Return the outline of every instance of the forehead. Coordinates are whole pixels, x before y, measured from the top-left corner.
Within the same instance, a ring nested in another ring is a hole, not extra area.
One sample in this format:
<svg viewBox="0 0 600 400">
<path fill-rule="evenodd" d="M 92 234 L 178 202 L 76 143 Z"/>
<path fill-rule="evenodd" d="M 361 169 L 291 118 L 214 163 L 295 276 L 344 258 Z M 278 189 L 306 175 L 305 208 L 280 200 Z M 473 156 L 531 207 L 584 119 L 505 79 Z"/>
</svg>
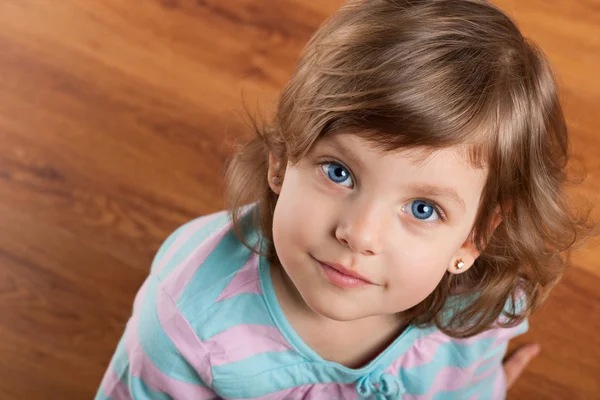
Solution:
<svg viewBox="0 0 600 400">
<path fill-rule="evenodd" d="M 345 151 L 359 162 L 362 162 L 369 159 L 385 159 L 401 161 L 419 167 L 429 167 L 434 168 L 440 164 L 456 164 L 475 171 L 487 173 L 487 165 L 483 164 L 479 166 L 470 161 L 469 154 L 470 149 L 468 145 L 458 146 L 450 146 L 445 148 L 435 149 L 428 147 L 401 148 L 394 150 L 384 150 L 382 145 L 366 139 L 357 134 L 349 133 L 340 133 L 320 138 L 316 143 L 316 147 L 321 147 L 336 148 L 340 150 Z"/>
</svg>

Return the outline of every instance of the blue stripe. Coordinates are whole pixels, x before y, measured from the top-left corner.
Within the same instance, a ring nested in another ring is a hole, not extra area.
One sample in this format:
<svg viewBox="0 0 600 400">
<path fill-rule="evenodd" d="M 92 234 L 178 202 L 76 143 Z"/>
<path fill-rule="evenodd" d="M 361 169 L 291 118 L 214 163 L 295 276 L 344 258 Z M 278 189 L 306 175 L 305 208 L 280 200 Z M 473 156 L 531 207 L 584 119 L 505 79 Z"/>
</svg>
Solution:
<svg viewBox="0 0 600 400">
<path fill-rule="evenodd" d="M 211 220 L 204 226 L 192 235 L 173 255 L 162 270 L 158 274 L 159 280 L 166 278 L 173 269 L 182 262 L 201 246 L 209 236 L 229 221 L 228 213 L 222 212 Z M 190 227 L 198 218 L 185 224 L 174 232 L 175 237 L 172 239 L 168 238 L 163 247 L 158 252 L 162 255 L 157 254 L 157 259 L 161 261 L 168 248 L 172 245 L 176 238 L 184 231 L 191 228 Z M 210 218 L 208 216 L 200 218 Z M 156 260 L 156 263 L 161 262 Z"/>
<path fill-rule="evenodd" d="M 124 343 L 124 336 L 122 336 L 119 341 L 111 362 L 108 368 L 112 368 L 115 374 L 121 382 L 127 386 L 127 383 L 129 371 L 129 362 L 128 357 L 125 350 Z M 95 397 L 95 400 L 105 400 L 110 399 L 104 391 L 104 389 L 101 385 Z"/>
<path fill-rule="evenodd" d="M 159 320 L 156 306 L 156 302 L 159 282 L 151 275 L 148 279 L 148 284 L 145 298 L 139 311 L 138 331 L 138 335 L 141 347 L 152 363 L 164 374 L 182 382 L 186 382 L 205 386 L 193 367 L 187 363 L 163 329 Z"/>
<path fill-rule="evenodd" d="M 228 329 L 241 324 L 251 324 L 256 325 L 275 326 L 268 313 L 263 297 L 257 294 L 243 293 L 235 297 L 226 299 L 207 308 L 197 312 L 196 311 L 199 307 L 192 301 L 185 312 L 193 317 L 188 319 L 193 329 L 203 341 L 210 339 L 215 335 Z"/>
<path fill-rule="evenodd" d="M 492 399 L 494 394 L 494 384 L 498 373 L 503 373 L 503 370 L 500 368 L 494 373 L 487 377 L 483 380 L 478 382 L 475 384 L 470 386 L 464 390 L 461 398 L 469 398 L 477 394 L 477 398 L 483 400 L 488 399 Z M 437 400 L 437 396 L 435 399 Z"/>
<path fill-rule="evenodd" d="M 110 399 L 104 392 L 102 387 L 100 387 L 97 392 L 94 398 L 94 400 L 110 400 Z"/>
<path fill-rule="evenodd" d="M 508 343 L 504 343 L 496 347 L 490 351 L 486 355 L 486 357 L 484 361 L 482 361 L 482 365 L 475 370 L 475 376 L 483 373 L 491 368 L 496 366 L 502 362 L 502 358 L 506 351 Z M 498 359 L 492 362 L 485 363 L 485 361 L 490 359 L 498 356 Z"/>
<path fill-rule="evenodd" d="M 466 400 L 468 397 L 463 393 L 464 389 L 461 388 L 460 390 L 452 391 L 446 391 L 438 392 L 433 395 L 432 400 Z M 487 400 L 491 400 L 491 398 L 489 399 L 485 399 Z"/>
<path fill-rule="evenodd" d="M 288 366 L 296 364 L 301 364 L 306 361 L 294 351 L 282 351 L 280 352 L 263 352 L 241 360 L 223 365 L 212 367 L 213 376 L 219 381 L 232 380 L 238 380 L 247 378 L 253 380 L 254 386 L 258 386 L 260 393 L 265 394 L 274 391 L 284 389 L 281 387 L 277 388 L 271 387 L 265 393 L 264 391 L 269 385 L 269 381 L 273 379 L 272 369 L 281 369 L 282 366 Z M 260 379 L 264 379 L 263 383 L 254 382 L 254 378 Z M 304 383 L 314 383 L 314 381 L 308 381 Z"/>
<path fill-rule="evenodd" d="M 481 356 L 490 346 L 494 342 L 495 338 L 486 338 L 478 341 L 470 345 L 465 345 L 454 342 L 446 343 L 439 345 L 431 363 L 410 368 L 400 370 L 400 376 L 408 392 L 415 395 L 428 393 L 434 383 L 436 377 L 442 369 L 449 367 L 467 368 L 471 366 L 476 362 L 481 361 Z"/>
<path fill-rule="evenodd" d="M 215 249 L 210 253 L 201 266 L 197 269 L 177 301 L 177 305 L 187 320 L 193 320 L 208 305 L 213 304 L 239 270 L 243 267 L 253 253 L 241 243 L 235 235 L 233 231 L 229 231 L 217 245 Z"/>
</svg>

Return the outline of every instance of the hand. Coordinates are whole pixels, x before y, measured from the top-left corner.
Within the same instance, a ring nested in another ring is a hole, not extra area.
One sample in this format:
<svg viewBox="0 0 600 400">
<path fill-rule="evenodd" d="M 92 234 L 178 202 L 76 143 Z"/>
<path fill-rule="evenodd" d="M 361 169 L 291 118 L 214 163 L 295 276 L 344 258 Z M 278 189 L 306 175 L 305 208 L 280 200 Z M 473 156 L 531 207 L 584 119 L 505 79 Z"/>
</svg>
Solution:
<svg viewBox="0 0 600 400">
<path fill-rule="evenodd" d="M 503 362 L 504 371 L 506 378 L 507 389 L 512 386 L 528 364 L 534 357 L 538 355 L 541 349 L 540 344 L 528 344 L 521 347 Z"/>
</svg>

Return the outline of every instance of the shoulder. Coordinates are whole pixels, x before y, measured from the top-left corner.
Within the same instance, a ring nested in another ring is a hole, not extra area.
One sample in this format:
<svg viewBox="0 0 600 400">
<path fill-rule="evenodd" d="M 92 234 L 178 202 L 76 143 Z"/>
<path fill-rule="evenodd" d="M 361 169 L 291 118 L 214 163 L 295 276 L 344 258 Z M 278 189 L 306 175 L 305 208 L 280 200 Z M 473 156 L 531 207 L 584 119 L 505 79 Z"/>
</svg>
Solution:
<svg viewBox="0 0 600 400">
<path fill-rule="evenodd" d="M 219 212 L 199 217 L 188 222 L 180 226 L 167 236 L 161 245 L 153 260 L 151 267 L 151 274 L 160 277 L 164 277 L 173 271 L 174 267 L 177 263 L 182 261 L 182 257 L 191 251 L 204 247 L 208 244 L 207 240 L 216 233 L 228 230 L 231 226 L 231 219 L 226 211 Z"/>
<path fill-rule="evenodd" d="M 263 322 L 263 303 L 258 270 L 258 256 L 240 242 L 234 232 L 232 222 L 228 213 L 224 211 L 195 219 L 176 229 L 163 243 L 155 256 L 149 275 L 136 296 L 132 320 L 139 329 L 140 340 L 148 351 L 156 356 L 156 363 L 178 365 L 172 358 L 184 359 L 196 369 L 207 383 L 212 382 L 211 355 L 215 346 L 213 336 L 243 322 L 245 318 L 254 316 L 258 323 Z M 183 367 L 175 373 L 187 378 L 190 373 Z"/>
<path fill-rule="evenodd" d="M 206 306 L 223 298 L 233 295 L 231 282 L 237 289 L 244 291 L 243 283 L 250 281 L 258 282 L 258 255 L 241 242 L 235 232 L 230 215 L 227 210 L 195 219 L 181 226 L 170 235 L 161 246 L 152 263 L 150 275 L 158 281 L 160 290 L 165 292 L 183 312 L 193 303 L 194 311 L 199 311 L 198 307 Z M 255 244 L 260 238 L 255 229 L 243 232 L 248 237 L 252 237 Z"/>
<path fill-rule="evenodd" d="M 237 238 L 228 212 L 223 211 L 195 219 L 179 227 L 164 241 L 157 253 L 152 264 L 150 274 L 140 292 L 146 292 L 145 298 L 155 298 L 154 302 L 159 311 L 169 309 L 169 315 L 182 319 L 186 326 L 191 326 L 198 329 L 195 333 L 201 337 L 200 326 L 195 326 L 194 321 L 215 312 L 216 307 L 220 310 L 222 301 L 244 292 L 259 292 L 258 255 L 248 248 Z M 153 290 L 145 291 L 144 285 Z M 138 312 L 144 312 L 144 307 Z"/>
<path fill-rule="evenodd" d="M 421 328 L 416 339 L 406 353 L 396 361 L 393 367 L 405 381 L 405 385 L 408 393 L 427 393 L 432 394 L 442 392 L 455 395 L 462 399 L 464 394 L 476 387 L 476 382 L 490 386 L 485 378 L 495 379 L 502 376 L 502 360 L 506 352 L 509 340 L 526 332 L 528 328 L 528 320 L 511 327 L 503 327 L 499 324 L 504 320 L 500 318 L 489 329 L 466 338 L 457 338 L 446 334 L 436 327 Z M 507 304 L 507 310 L 511 309 L 512 305 Z"/>
<path fill-rule="evenodd" d="M 518 314 L 525 308 L 525 298 L 519 293 L 513 298 L 509 298 L 504 305 L 504 312 L 493 321 L 493 323 L 481 332 L 466 338 L 458 338 L 447 335 L 435 328 L 431 338 L 435 340 L 445 343 L 444 349 L 455 358 L 459 358 L 468 362 L 475 361 L 481 357 L 492 348 L 499 345 L 505 344 L 511 339 L 528 331 L 528 322 L 526 318 L 521 322 L 506 326 L 507 319 L 504 313 L 511 314 Z M 476 295 L 471 295 L 466 297 L 450 299 L 448 303 L 450 315 L 465 305 L 469 305 L 479 297 Z"/>
<path fill-rule="evenodd" d="M 400 363 L 400 367 L 408 370 L 418 366 L 421 370 L 438 370 L 450 366 L 466 368 L 476 363 L 487 355 L 491 350 L 503 348 L 509 340 L 526 332 L 528 328 L 528 322 L 526 320 L 513 327 L 494 327 L 480 333 L 467 338 L 459 338 L 451 337 L 435 327 L 422 329 L 420 335 L 413 343 L 411 347 L 404 356 L 404 362 Z"/>
</svg>

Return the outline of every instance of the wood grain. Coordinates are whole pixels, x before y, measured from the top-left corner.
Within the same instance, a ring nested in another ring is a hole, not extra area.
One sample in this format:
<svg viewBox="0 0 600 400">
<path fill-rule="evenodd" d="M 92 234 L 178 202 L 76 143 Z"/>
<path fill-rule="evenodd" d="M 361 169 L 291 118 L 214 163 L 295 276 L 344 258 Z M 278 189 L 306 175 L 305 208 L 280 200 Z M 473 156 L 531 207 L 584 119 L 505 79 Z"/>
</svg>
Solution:
<svg viewBox="0 0 600 400">
<path fill-rule="evenodd" d="M 126 1 L 117 0 L 0 0 L 0 263 L 0 399 L 92 399 L 124 326 L 135 292 L 146 275 L 152 257 L 162 240 L 177 226 L 198 215 L 220 210 L 223 206 L 222 189 L 223 164 L 230 153 L 230 142 L 250 135 L 246 122 L 241 118 L 242 100 L 252 109 L 269 110 L 294 67 L 298 54 L 316 27 L 343 2 L 338 0 L 311 2 L 296 0 L 263 1 L 171 0 Z M 512 346 L 532 340 L 541 342 L 544 350 L 510 392 L 510 399 L 600 399 L 600 294 L 600 249 L 597 242 L 575 255 L 569 272 L 539 313 L 531 319 L 531 331 Z M 600 147 L 598 110 L 600 106 L 600 0 L 498 0 L 494 2 L 514 16 L 524 32 L 542 46 L 557 69 L 571 131 L 573 151 L 586 163 L 588 180 L 572 192 L 595 203 L 600 185 Z"/>
</svg>

